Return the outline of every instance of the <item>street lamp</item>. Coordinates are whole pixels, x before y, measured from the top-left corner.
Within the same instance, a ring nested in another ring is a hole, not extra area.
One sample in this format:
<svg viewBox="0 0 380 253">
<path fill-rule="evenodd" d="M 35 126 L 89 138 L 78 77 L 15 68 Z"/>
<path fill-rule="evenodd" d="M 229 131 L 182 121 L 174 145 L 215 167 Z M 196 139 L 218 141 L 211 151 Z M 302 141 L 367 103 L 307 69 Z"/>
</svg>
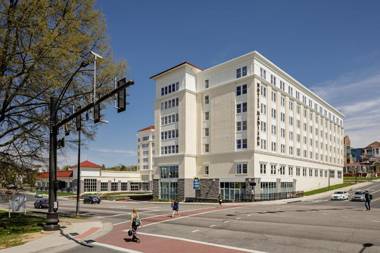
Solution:
<svg viewBox="0 0 380 253">
<path fill-rule="evenodd" d="M 96 53 L 92 51 L 91 50 L 91 54 L 95 55 L 94 56 L 94 69 L 93 86 L 93 102 L 95 105 L 96 97 L 96 62 L 97 58 L 103 59 L 103 57 Z"/>
</svg>

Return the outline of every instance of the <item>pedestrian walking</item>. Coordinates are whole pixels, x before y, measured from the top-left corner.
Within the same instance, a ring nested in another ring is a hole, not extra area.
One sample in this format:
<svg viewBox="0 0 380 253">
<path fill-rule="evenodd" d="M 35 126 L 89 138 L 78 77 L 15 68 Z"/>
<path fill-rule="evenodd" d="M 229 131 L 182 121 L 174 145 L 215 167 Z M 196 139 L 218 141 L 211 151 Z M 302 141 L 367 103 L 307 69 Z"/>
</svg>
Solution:
<svg viewBox="0 0 380 253">
<path fill-rule="evenodd" d="M 141 221 L 139 217 L 139 215 L 136 209 L 132 209 L 131 218 L 131 227 L 129 231 L 128 230 L 128 235 L 132 237 L 132 241 L 136 242 L 140 242 L 140 240 L 137 236 L 137 230 L 140 225 L 141 227 Z"/>
<path fill-rule="evenodd" d="M 179 215 L 179 204 L 175 199 L 172 203 L 171 208 L 172 206 L 172 213 L 171 217 L 173 218 L 175 215 L 175 214 Z"/>
<path fill-rule="evenodd" d="M 220 207 L 222 207 L 222 202 L 223 202 L 221 194 L 219 194 L 218 197 L 218 202 Z"/>
<path fill-rule="evenodd" d="M 365 193 L 365 206 L 367 211 L 369 211 L 371 209 L 370 204 L 371 200 L 371 196 L 367 190 Z"/>
</svg>

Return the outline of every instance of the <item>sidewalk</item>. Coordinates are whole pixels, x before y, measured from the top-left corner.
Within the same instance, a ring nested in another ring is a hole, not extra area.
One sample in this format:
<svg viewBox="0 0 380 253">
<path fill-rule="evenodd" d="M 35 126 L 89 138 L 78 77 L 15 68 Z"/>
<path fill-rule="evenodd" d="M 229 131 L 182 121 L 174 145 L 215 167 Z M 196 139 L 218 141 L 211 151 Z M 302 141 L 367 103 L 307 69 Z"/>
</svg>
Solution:
<svg viewBox="0 0 380 253">
<path fill-rule="evenodd" d="M 77 222 L 69 224 L 68 223 L 68 227 L 64 227 L 59 231 L 48 232 L 44 231 L 41 232 L 43 235 L 39 238 L 28 242 L 22 245 L 1 250 L 0 249 L 0 253 L 24 253 L 47 252 L 51 253 L 58 252 L 72 248 L 79 245 L 83 245 L 91 247 L 86 243 L 86 239 L 94 239 L 98 237 L 102 236 L 106 234 L 112 230 L 112 224 L 108 223 L 104 223 L 96 221 L 92 221 L 90 222 Z"/>
</svg>

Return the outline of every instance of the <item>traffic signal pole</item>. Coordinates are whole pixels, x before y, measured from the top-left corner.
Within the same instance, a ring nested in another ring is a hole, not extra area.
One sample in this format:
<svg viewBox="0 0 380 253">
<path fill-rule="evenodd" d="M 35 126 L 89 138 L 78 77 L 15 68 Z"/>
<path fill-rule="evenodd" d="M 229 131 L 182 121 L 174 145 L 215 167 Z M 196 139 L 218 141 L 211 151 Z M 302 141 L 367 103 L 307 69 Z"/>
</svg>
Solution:
<svg viewBox="0 0 380 253">
<path fill-rule="evenodd" d="M 44 226 L 44 230 L 50 231 L 59 229 L 59 224 L 58 213 L 56 212 L 54 207 L 58 208 L 56 198 L 56 171 L 57 159 L 56 155 L 57 145 L 57 129 L 56 125 L 57 117 L 57 113 L 56 109 L 57 105 L 57 100 L 53 95 L 50 99 L 49 109 L 50 113 L 49 128 L 50 132 L 49 151 L 49 207 L 47 215 L 46 223 Z"/>
<path fill-rule="evenodd" d="M 57 230 L 60 228 L 58 215 L 57 188 L 57 141 L 58 129 L 67 123 L 96 106 L 100 106 L 100 103 L 113 96 L 118 93 L 118 97 L 123 97 L 124 101 L 118 101 L 119 105 L 118 112 L 124 111 L 126 107 L 125 94 L 125 89 L 134 84 L 134 81 L 130 80 L 128 81 L 124 78 L 119 80 L 116 88 L 98 99 L 95 103 L 91 103 L 82 108 L 79 108 L 76 112 L 64 119 L 58 122 L 57 117 L 58 111 L 64 92 L 57 99 L 54 95 L 50 97 L 49 108 L 49 158 L 49 207 L 46 222 L 44 225 L 44 230 L 49 231 Z M 80 168 L 78 170 L 78 176 L 77 193 L 80 192 Z M 80 130 L 79 133 L 79 137 L 78 166 L 80 167 Z M 79 204 L 77 207 L 77 214 L 79 211 Z M 77 204 L 79 200 L 77 195 Z M 67 85 L 64 90 L 68 89 Z"/>
<path fill-rule="evenodd" d="M 79 214 L 79 210 L 80 194 L 80 167 L 81 143 L 81 130 L 79 130 L 78 133 L 78 153 L 77 170 L 77 188 L 76 205 L 76 216 L 80 215 Z"/>
</svg>

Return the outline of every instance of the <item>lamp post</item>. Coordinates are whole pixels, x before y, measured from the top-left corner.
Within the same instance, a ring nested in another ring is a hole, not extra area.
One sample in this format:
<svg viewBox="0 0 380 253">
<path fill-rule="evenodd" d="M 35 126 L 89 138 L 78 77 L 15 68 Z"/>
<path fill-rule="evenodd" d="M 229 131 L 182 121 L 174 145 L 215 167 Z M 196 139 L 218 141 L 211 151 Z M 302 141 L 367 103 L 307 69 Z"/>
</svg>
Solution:
<svg viewBox="0 0 380 253">
<path fill-rule="evenodd" d="M 93 101 L 94 105 L 96 101 L 96 65 L 97 67 L 96 62 L 97 58 L 103 59 L 103 57 L 96 53 L 92 51 L 91 50 L 91 54 L 95 55 L 94 56 L 94 68 L 93 85 Z"/>
</svg>

